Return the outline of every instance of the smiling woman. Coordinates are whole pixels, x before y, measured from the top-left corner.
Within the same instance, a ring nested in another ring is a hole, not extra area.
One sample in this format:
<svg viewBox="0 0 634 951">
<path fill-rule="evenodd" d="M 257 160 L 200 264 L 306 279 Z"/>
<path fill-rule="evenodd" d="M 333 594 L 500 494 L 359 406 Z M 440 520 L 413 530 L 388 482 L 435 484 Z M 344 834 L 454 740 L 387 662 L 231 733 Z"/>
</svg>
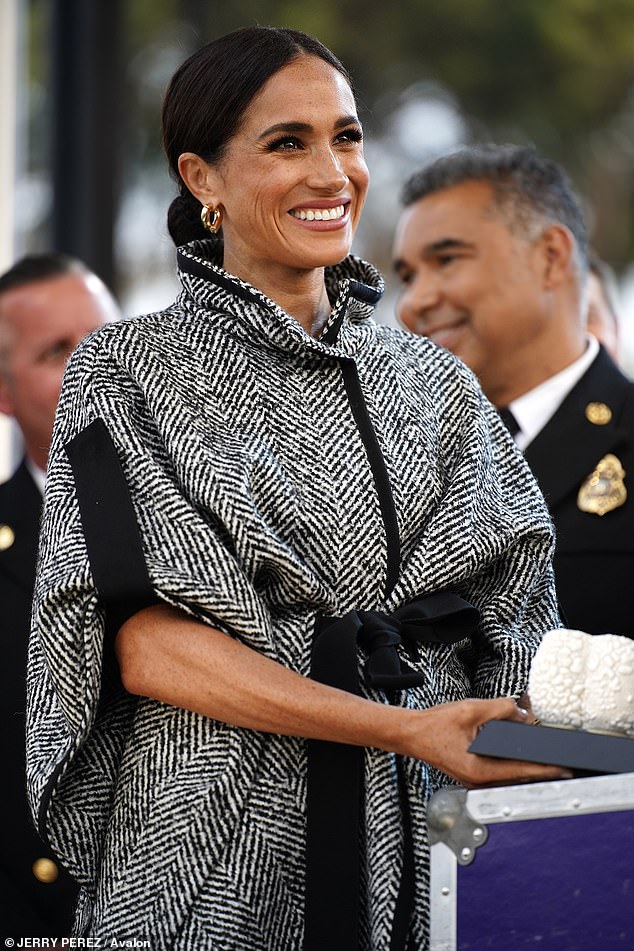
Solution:
<svg viewBox="0 0 634 951">
<path fill-rule="evenodd" d="M 490 718 L 526 718 L 517 705 L 541 631 L 557 625 L 551 566 L 552 532 L 542 499 L 513 442 L 463 366 L 429 342 L 376 324 L 371 315 L 383 288 L 375 268 L 349 254 L 369 182 L 354 98 L 345 69 L 319 42 L 296 31 L 252 27 L 211 42 L 181 66 L 166 93 L 163 116 L 165 150 L 180 193 L 168 212 L 183 291 L 171 308 L 105 329 L 79 348 L 68 367 L 50 457 L 30 660 L 28 768 L 32 809 L 57 853 L 83 886 L 74 934 L 150 941 L 153 949 L 391 951 L 426 947 L 428 896 L 425 802 L 434 788 L 453 779 L 470 784 L 557 776 L 558 769 L 481 759 L 466 752 L 480 725 Z"/>
<path fill-rule="evenodd" d="M 179 168 L 191 191 L 203 201 L 222 209 L 226 268 L 237 276 L 249 279 L 275 299 L 280 289 L 293 279 L 293 302 L 287 309 L 302 321 L 310 332 L 322 329 L 310 320 L 314 311 L 314 289 L 318 283 L 323 311 L 328 309 L 322 272 L 324 265 L 335 264 L 347 255 L 365 198 L 369 178 L 361 144 L 361 129 L 353 113 L 354 101 L 349 85 L 329 64 L 314 56 L 303 56 L 275 74 L 251 104 L 249 112 L 218 167 L 199 169 L 198 157 L 186 153 L 179 158 Z M 319 122 L 291 122 L 273 127 L 273 131 L 261 132 L 273 116 L 316 116 Z M 300 286 L 298 271 L 306 278 Z"/>
<path fill-rule="evenodd" d="M 330 310 L 323 274 L 323 266 L 336 264 L 348 255 L 365 199 L 369 176 L 363 153 L 361 127 L 347 74 L 330 53 L 324 58 L 313 41 L 271 75 L 251 100 L 238 126 L 221 149 L 192 138 L 189 128 L 166 134 L 172 167 L 180 182 L 184 203 L 191 203 L 192 195 L 203 205 L 220 211 L 224 246 L 223 265 L 226 270 L 258 287 L 302 323 L 309 333 L 319 332 Z M 174 113 L 182 114 L 182 74 L 176 74 L 166 101 L 163 120 L 168 131 Z M 208 59 L 204 50 L 195 56 L 192 65 L 199 59 Z"/>
</svg>

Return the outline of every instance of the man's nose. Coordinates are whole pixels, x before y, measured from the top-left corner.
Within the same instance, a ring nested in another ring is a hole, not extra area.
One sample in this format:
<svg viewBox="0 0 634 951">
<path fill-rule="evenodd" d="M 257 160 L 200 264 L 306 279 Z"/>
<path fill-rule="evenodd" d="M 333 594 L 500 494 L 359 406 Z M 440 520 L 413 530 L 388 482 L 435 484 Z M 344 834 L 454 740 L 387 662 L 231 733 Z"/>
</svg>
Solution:
<svg viewBox="0 0 634 951">
<path fill-rule="evenodd" d="M 409 328 L 411 322 L 422 320 L 429 310 L 438 307 L 441 295 L 439 283 L 430 274 L 420 273 L 413 277 L 409 283 L 405 285 L 397 306 L 398 315 Z"/>
</svg>

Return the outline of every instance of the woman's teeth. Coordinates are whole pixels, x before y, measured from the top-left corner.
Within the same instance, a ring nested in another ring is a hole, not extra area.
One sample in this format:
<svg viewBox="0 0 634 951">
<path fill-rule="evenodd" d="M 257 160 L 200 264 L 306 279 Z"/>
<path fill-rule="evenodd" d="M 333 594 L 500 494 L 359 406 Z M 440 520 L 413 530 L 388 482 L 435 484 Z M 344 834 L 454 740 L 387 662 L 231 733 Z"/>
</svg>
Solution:
<svg viewBox="0 0 634 951">
<path fill-rule="evenodd" d="M 345 210 L 344 205 L 340 205 L 333 208 L 311 209 L 295 209 L 291 210 L 290 214 L 295 217 L 301 220 L 334 220 L 343 217 Z"/>
</svg>

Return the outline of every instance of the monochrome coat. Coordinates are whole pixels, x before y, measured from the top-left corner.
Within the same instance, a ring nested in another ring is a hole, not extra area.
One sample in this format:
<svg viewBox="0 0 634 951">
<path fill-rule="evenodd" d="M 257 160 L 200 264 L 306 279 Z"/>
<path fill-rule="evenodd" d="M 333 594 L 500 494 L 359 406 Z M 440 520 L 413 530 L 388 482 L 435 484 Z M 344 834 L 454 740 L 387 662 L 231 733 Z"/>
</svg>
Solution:
<svg viewBox="0 0 634 951">
<path fill-rule="evenodd" d="M 118 678 L 110 639 L 123 617 L 155 598 L 177 607 L 308 677 L 317 633 L 334 618 L 334 652 L 347 643 L 361 695 L 418 709 L 469 696 L 520 695 L 540 633 L 558 624 L 551 571 L 552 529 L 544 504 L 527 466 L 466 367 L 427 340 L 374 323 L 372 312 L 383 288 L 375 269 L 352 257 L 326 273 L 334 311 L 320 339 L 314 339 L 274 302 L 213 264 L 210 241 L 178 249 L 182 294 L 166 311 L 109 325 L 89 337 L 72 357 L 65 379 L 50 456 L 29 666 L 28 776 L 32 808 L 55 851 L 83 886 L 75 934 L 145 940 L 154 948 L 290 951 L 319 944 L 304 932 L 307 876 L 337 906 L 338 840 L 327 819 L 311 838 L 329 842 L 321 872 L 307 853 L 307 741 L 251 731 L 125 692 Z M 369 748 L 360 753 L 364 802 L 357 909 L 360 948 L 386 951 L 399 914 L 418 949 L 426 946 L 428 893 L 425 800 L 447 777 L 423 763 Z M 392 631 L 388 654 L 418 681 L 409 689 L 383 689 L 364 673 L 367 650 L 362 636 L 377 620 Z M 424 629 L 419 644 L 398 635 L 397 610 L 417 599 L 441 620 Z M 444 640 L 445 594 L 469 629 Z M 350 806 L 348 782 L 330 782 L 327 774 L 319 789 Z M 414 880 L 406 905 L 398 895 L 409 848 Z M 336 928 L 321 947 L 352 949 Z M 320 899 L 312 901 L 312 918 L 329 920 Z M 336 744 L 323 744 L 328 759 Z"/>
</svg>

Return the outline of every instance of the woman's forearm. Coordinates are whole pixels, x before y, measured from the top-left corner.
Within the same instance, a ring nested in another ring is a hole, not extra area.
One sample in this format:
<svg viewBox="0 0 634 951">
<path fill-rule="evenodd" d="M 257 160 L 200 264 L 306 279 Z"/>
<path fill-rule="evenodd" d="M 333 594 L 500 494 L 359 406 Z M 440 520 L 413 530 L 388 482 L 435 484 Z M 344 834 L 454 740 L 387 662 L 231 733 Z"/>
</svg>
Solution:
<svg viewBox="0 0 634 951">
<path fill-rule="evenodd" d="M 562 773 L 557 768 L 490 760 L 466 752 L 480 725 L 491 718 L 524 718 L 511 699 L 485 701 L 473 700 L 447 704 L 418 712 L 371 701 L 311 680 L 267 658 L 237 640 L 166 605 L 156 605 L 137 613 L 121 627 L 115 643 L 124 686 L 131 692 L 190 710 L 232 725 L 260 731 L 377 748 L 422 759 L 438 767 L 466 784 L 553 777 Z"/>
<path fill-rule="evenodd" d="M 307 678 L 269 659 L 235 639 L 163 604 L 136 613 L 120 630 L 116 645 L 124 686 L 130 691 L 188 709 L 230 724 L 260 731 L 336 741 L 355 745 L 374 746 L 399 752 L 403 713 Z"/>
</svg>

